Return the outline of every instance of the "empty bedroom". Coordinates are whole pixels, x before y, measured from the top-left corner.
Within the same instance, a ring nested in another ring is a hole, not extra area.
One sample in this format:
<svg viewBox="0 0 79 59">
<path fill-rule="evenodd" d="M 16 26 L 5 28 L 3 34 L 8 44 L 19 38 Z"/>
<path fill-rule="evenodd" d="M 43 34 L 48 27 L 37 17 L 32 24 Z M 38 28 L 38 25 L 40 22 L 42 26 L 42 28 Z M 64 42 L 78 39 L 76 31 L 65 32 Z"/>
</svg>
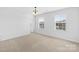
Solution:
<svg viewBox="0 0 79 59">
<path fill-rule="evenodd" d="M 79 7 L 0 7 L 0 52 L 79 52 Z"/>
</svg>

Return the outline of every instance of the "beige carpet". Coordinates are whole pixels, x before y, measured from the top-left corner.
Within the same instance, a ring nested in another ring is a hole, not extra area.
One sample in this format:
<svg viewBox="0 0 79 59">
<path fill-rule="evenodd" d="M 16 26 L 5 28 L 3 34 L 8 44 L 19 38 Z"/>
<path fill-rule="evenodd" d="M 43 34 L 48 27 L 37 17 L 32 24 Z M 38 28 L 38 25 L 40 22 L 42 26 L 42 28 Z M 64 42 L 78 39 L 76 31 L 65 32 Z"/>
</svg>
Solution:
<svg viewBox="0 0 79 59">
<path fill-rule="evenodd" d="M 48 37 L 38 34 L 34 33 L 31 33 L 31 34 L 27 36 L 23 36 L 18 38 L 12 39 L 10 40 L 0 41 L 0 51 L 3 52 L 1 51 L 6 52 L 57 52 L 61 51 L 62 53 L 62 51 L 66 52 L 71 51 L 69 52 L 74 51 L 72 52 L 77 51 L 79 51 L 79 44 L 78 43 L 74 43 L 69 41 L 67 41 L 60 39 Z"/>
</svg>

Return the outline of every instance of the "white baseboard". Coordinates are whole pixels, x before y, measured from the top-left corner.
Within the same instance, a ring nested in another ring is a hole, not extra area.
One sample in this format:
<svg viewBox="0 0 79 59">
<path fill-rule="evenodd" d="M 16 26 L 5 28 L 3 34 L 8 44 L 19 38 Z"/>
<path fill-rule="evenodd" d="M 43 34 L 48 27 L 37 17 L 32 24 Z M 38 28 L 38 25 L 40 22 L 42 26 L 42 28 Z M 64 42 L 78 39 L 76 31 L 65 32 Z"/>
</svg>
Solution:
<svg viewBox="0 0 79 59">
<path fill-rule="evenodd" d="M 2 38 L 1 39 L 0 41 L 9 40 L 11 39 L 20 37 L 25 36 L 30 34 L 29 32 L 28 34 L 26 33 L 24 34 L 22 34 L 14 36 Z"/>
<path fill-rule="evenodd" d="M 41 34 L 42 35 L 49 37 L 53 37 L 51 38 L 55 37 L 56 38 L 65 40 L 77 43 L 79 43 L 79 40 L 71 39 L 63 37 L 51 35 Z M 36 33 L 39 34 L 41 33 Z"/>
</svg>

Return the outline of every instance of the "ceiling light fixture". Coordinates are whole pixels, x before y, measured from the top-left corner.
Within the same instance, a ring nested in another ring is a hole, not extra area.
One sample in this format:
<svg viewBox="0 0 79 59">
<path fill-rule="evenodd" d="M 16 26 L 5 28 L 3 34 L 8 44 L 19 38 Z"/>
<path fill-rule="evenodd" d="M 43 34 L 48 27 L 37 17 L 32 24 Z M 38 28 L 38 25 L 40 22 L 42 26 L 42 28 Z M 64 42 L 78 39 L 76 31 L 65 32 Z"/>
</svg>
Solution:
<svg viewBox="0 0 79 59">
<path fill-rule="evenodd" d="M 34 7 L 33 14 L 35 17 L 38 13 L 37 7 Z"/>
</svg>

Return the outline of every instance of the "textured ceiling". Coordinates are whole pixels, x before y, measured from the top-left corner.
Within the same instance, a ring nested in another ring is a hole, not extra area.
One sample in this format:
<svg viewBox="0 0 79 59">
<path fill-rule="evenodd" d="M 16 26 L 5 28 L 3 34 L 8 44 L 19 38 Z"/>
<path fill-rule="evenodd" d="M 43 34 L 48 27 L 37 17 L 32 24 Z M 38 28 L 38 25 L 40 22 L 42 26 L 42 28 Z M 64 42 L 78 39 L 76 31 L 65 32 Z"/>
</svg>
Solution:
<svg viewBox="0 0 79 59">
<path fill-rule="evenodd" d="M 66 8 L 68 7 L 38 7 L 37 10 L 38 8 L 38 13 L 41 14 L 46 13 L 52 11 L 54 11 Z"/>
</svg>

